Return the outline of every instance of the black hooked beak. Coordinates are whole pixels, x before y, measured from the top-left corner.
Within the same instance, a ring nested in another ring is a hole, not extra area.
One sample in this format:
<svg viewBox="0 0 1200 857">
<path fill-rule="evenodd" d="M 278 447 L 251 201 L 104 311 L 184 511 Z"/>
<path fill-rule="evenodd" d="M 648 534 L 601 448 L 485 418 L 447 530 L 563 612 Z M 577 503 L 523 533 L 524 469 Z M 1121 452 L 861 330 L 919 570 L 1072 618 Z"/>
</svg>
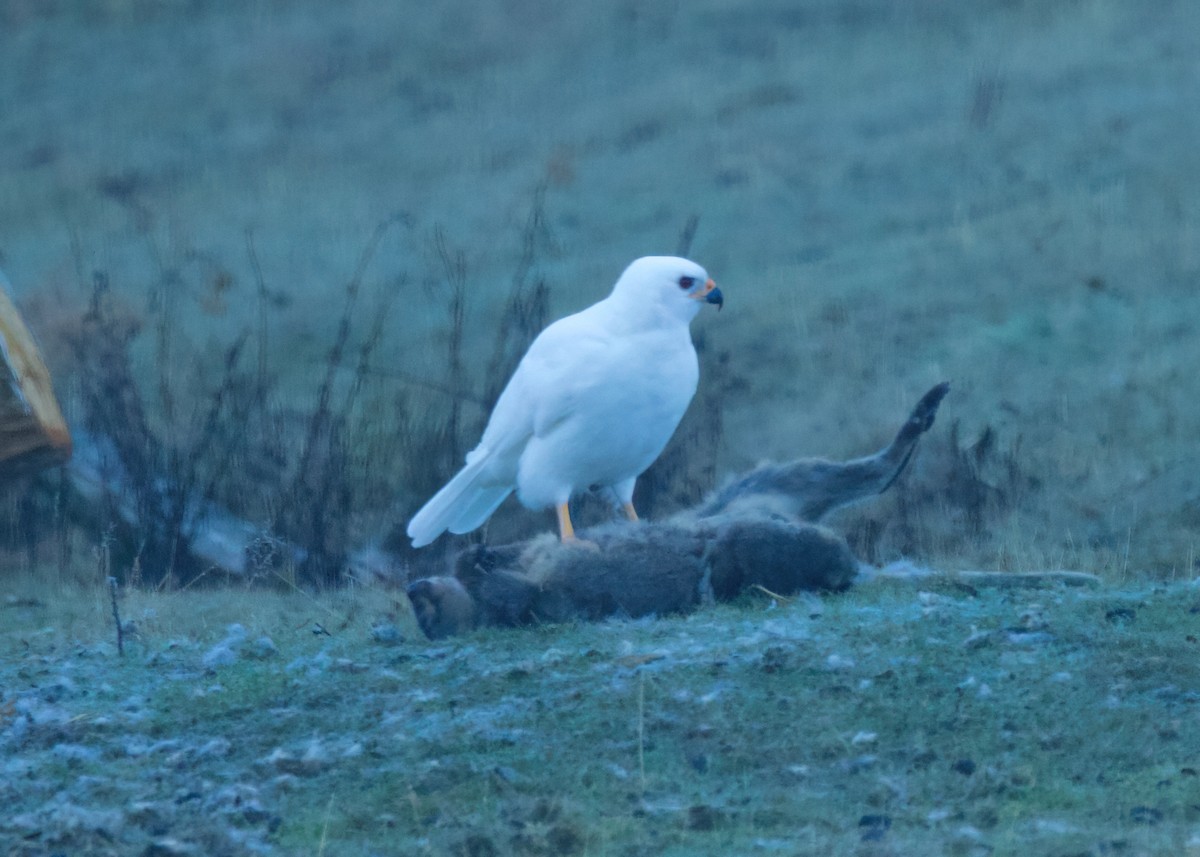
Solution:
<svg viewBox="0 0 1200 857">
<path fill-rule="evenodd" d="M 711 304 L 715 304 L 719 311 L 723 306 L 724 301 L 722 292 L 715 285 L 705 296 L 705 302 Z"/>
</svg>

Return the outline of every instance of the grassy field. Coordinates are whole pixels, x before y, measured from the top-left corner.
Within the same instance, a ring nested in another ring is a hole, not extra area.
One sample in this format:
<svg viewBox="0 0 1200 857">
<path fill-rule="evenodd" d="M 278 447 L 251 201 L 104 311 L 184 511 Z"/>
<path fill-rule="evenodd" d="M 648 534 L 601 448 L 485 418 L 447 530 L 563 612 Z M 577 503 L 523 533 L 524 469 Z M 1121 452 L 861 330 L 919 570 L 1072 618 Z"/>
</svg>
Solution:
<svg viewBox="0 0 1200 857">
<path fill-rule="evenodd" d="M 1200 191 L 1200 14 L 1190 2 L 942 2 L 559 4 L 522 0 L 498 7 L 462 1 L 425 6 L 371 2 L 262 4 L 7 1 L 0 4 L 0 139 L 13 167 L 0 174 L 0 260 L 48 342 L 61 316 L 85 311 L 97 271 L 142 327 L 131 348 L 150 377 L 167 365 L 180 407 L 211 386 L 224 349 L 239 330 L 260 331 L 264 299 L 272 314 L 260 361 L 286 396 L 304 397 L 320 375 L 358 257 L 380 221 L 402 214 L 368 267 L 349 345 L 362 343 L 385 296 L 394 296 L 362 401 L 373 415 L 370 471 L 391 477 L 371 498 L 371 526 L 411 512 L 455 462 L 414 479 L 412 461 L 431 457 L 401 441 L 410 414 L 448 417 L 448 389 L 463 391 L 460 445 L 467 449 L 484 415 L 475 404 L 494 354 L 496 315 L 517 276 L 548 285 L 551 318 L 596 301 L 633 256 L 673 251 L 690 216 L 700 216 L 693 249 L 728 295 L 726 311 L 696 324 L 708 343 L 705 375 L 726 359 L 718 475 L 740 471 L 762 458 L 859 455 L 882 442 L 916 395 L 942 379 L 954 383 L 942 427 L 959 422 L 962 447 L 986 435 L 1019 484 L 966 539 L 950 499 L 917 536 L 880 545 L 885 560 L 908 550 L 931 562 L 1031 569 L 1054 565 L 1170 579 L 1195 573 L 1200 419 L 1189 372 L 1200 356 L 1190 319 L 1200 314 L 1198 223 Z M 436 235 L 462 260 L 467 307 L 458 380 L 448 368 L 448 278 Z M 71 411 L 71 354 L 47 345 Z M 169 355 L 154 346 L 165 317 L 175 332 Z"/>
<path fill-rule="evenodd" d="M 765 458 L 860 456 L 884 445 L 921 392 L 946 379 L 953 389 L 906 477 L 887 496 L 832 519 L 862 557 L 879 565 L 907 556 L 948 576 L 865 584 L 844 596 L 777 604 L 760 597 L 682 618 L 477 633 L 441 645 L 424 642 L 396 593 L 368 588 L 280 594 L 259 586 L 155 591 L 162 569 L 137 567 L 128 553 L 100 572 L 91 553 L 114 539 L 104 515 L 70 517 L 55 480 L 9 485 L 0 506 L 0 841 L 12 854 L 549 854 L 1172 855 L 1200 853 L 1199 625 L 1200 423 L 1194 368 L 1200 361 L 1200 8 L 1186 0 L 979 0 L 634 3 L 137 0 L 0 0 L 0 260 L 53 371 L 69 420 L 84 421 L 97 365 L 127 368 L 162 461 L 246 520 L 324 535 L 330 555 L 361 546 L 408 517 L 476 439 L 487 389 L 515 336 L 497 320 L 515 292 L 553 318 L 596 301 L 632 257 L 674 251 L 694 223 L 690 253 L 721 283 L 726 309 L 702 318 L 702 426 L 716 482 Z M 988 588 L 954 579 L 961 568 L 1088 571 L 1103 580 L 1095 589 Z M 147 584 L 122 588 L 121 614 L 138 628 L 117 656 L 105 572 Z M 512 505 L 496 516 L 493 538 L 521 536 L 552 524 Z M 105 311 L 108 352 L 73 347 Z M 421 574 L 438 562 L 407 556 Z"/>
<path fill-rule="evenodd" d="M 682 618 L 481 632 L 437 646 L 426 643 L 392 595 L 358 589 L 320 598 L 242 591 L 126 595 L 120 608 L 139 630 L 117 657 L 107 592 L 66 586 L 49 602 L 41 580 L 4 587 L 0 724 L 5 812 L 0 834 L 9 854 L 548 854 L 1180 855 L 1200 852 L 1200 733 L 1194 728 L 1200 688 L 1195 630 L 1200 594 L 1194 583 L 1134 588 L 982 588 L 946 576 L 920 581 L 874 581 L 844 596 L 777 603 L 763 596 Z"/>
</svg>

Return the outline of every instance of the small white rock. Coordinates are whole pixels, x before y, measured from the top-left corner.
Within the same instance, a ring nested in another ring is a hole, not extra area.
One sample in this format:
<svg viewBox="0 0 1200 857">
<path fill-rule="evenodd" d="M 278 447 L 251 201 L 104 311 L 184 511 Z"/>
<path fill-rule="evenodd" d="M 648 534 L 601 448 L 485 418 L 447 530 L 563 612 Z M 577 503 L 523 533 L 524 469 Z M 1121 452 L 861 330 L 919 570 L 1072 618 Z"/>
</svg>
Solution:
<svg viewBox="0 0 1200 857">
<path fill-rule="evenodd" d="M 275 777 L 270 782 L 270 786 L 278 792 L 289 792 L 294 791 L 300 787 L 301 781 L 299 777 L 289 773 L 282 773 Z"/>
<path fill-rule="evenodd" d="M 270 637 L 266 635 L 262 635 L 246 648 L 246 655 L 253 658 L 260 659 L 264 659 L 272 657 L 279 653 L 277 646 Z"/>
<path fill-rule="evenodd" d="M 984 836 L 978 828 L 970 825 L 962 825 L 955 831 L 958 838 L 972 842 L 979 843 L 984 840 Z"/>
<path fill-rule="evenodd" d="M 1037 819 L 1034 824 L 1035 827 L 1039 832 L 1060 835 L 1072 834 L 1080 832 L 1078 827 L 1060 819 Z"/>
<path fill-rule="evenodd" d="M 963 642 L 964 648 L 971 649 L 976 649 L 981 648 L 989 644 L 993 639 L 993 634 L 989 631 L 982 631 L 978 630 L 973 627 L 972 632 Z"/>
<path fill-rule="evenodd" d="M 195 754 L 197 758 L 212 757 L 223 757 L 229 754 L 232 747 L 231 742 L 227 739 L 221 737 L 212 739 L 200 747 Z"/>
<path fill-rule="evenodd" d="M 398 645 L 404 641 L 403 635 L 395 625 L 389 622 L 379 622 L 371 626 L 371 639 L 378 644 L 389 646 Z"/>
<path fill-rule="evenodd" d="M 239 623 L 234 623 L 227 626 L 226 632 L 227 634 L 226 641 L 244 641 L 247 635 L 245 627 Z"/>
<path fill-rule="evenodd" d="M 61 743 L 53 746 L 51 750 L 52 755 L 61 760 L 72 764 L 76 764 L 98 760 L 101 754 L 95 749 L 76 744 Z"/>
<path fill-rule="evenodd" d="M 238 658 L 237 652 L 229 645 L 225 642 L 222 642 L 210 649 L 202 658 L 202 663 L 204 667 L 211 669 L 221 666 L 227 666 L 236 662 Z"/>
<path fill-rule="evenodd" d="M 840 671 L 853 669 L 857 665 L 853 659 L 835 653 L 828 656 L 826 660 L 826 665 L 829 670 L 834 671 Z"/>
</svg>

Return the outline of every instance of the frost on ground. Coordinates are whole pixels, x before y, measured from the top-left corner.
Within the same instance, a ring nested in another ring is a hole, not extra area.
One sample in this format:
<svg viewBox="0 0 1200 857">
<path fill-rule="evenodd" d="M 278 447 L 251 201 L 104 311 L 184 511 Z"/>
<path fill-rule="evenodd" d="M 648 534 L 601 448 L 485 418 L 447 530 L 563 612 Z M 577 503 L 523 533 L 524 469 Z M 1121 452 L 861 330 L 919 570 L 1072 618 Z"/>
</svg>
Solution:
<svg viewBox="0 0 1200 857">
<path fill-rule="evenodd" d="M 941 575 L 911 580 L 880 578 L 845 596 L 774 601 L 762 595 L 685 617 L 477 632 L 447 644 L 430 644 L 383 604 L 361 604 L 334 624 L 329 604 L 256 594 L 249 600 L 218 593 L 138 596 L 152 617 L 119 659 L 99 607 L 64 618 L 59 603 L 12 597 L 6 607 L 0 685 L 0 842 L 10 854 L 338 854 L 911 853 L 1186 854 L 1200 844 L 1200 662 L 1196 637 L 1200 592 L 1193 584 L 1119 590 L 1096 587 L 997 588 Z M 222 598 L 227 621 L 216 625 L 205 602 Z"/>
</svg>

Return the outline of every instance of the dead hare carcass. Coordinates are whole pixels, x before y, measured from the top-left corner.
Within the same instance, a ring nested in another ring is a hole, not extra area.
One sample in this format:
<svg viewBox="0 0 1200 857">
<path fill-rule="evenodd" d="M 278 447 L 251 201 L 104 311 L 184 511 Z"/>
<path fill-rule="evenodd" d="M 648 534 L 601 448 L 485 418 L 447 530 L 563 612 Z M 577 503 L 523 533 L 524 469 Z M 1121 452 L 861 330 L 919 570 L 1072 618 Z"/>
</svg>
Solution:
<svg viewBox="0 0 1200 857">
<path fill-rule="evenodd" d="M 412 581 L 406 590 L 421 628 L 433 640 L 483 626 L 516 626 L 535 623 L 686 613 L 707 602 L 730 600 L 755 585 L 783 596 L 804 590 L 842 591 L 851 585 L 859 565 L 844 539 L 816 522 L 833 510 L 886 491 L 908 465 L 919 439 L 931 426 L 950 385 L 941 382 L 922 397 L 891 443 L 874 455 L 839 463 L 811 458 L 757 468 L 715 493 L 709 500 L 664 522 L 606 524 L 581 534 L 595 546 L 563 545 L 549 535 L 513 545 L 468 547 L 453 558 L 451 574 Z"/>
</svg>

